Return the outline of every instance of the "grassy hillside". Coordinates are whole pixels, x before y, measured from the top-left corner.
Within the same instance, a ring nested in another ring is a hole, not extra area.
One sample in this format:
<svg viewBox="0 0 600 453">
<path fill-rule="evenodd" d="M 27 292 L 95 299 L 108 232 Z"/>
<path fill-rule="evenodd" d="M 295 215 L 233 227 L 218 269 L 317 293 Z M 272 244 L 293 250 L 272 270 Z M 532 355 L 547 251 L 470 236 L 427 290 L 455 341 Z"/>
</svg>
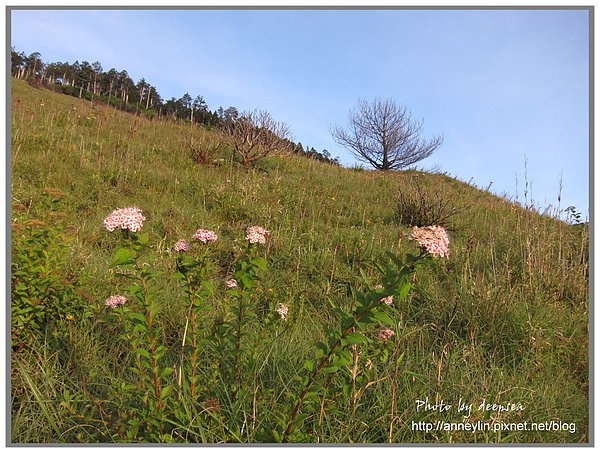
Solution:
<svg viewBox="0 0 600 453">
<path fill-rule="evenodd" d="M 400 256 L 419 250 L 405 235 L 416 220 L 435 220 L 455 211 L 444 223 L 450 233 L 450 256 L 416 272 L 408 299 L 396 303 L 392 314 L 395 334 L 383 358 L 369 368 L 364 360 L 382 348 L 371 335 L 368 345 L 353 348 L 354 363 L 367 381 L 347 380 L 352 364 L 317 381 L 315 403 L 302 406 L 298 429 L 289 441 L 335 443 L 558 442 L 588 442 L 588 228 L 582 225 L 573 226 L 530 211 L 443 174 L 410 171 L 387 173 L 341 168 L 294 156 L 272 156 L 245 171 L 225 148 L 206 165 L 195 164 L 188 143 L 211 142 L 211 131 L 189 125 L 146 120 L 97 104 L 35 88 L 12 79 L 11 201 L 13 322 L 11 441 L 16 443 L 150 441 L 149 426 L 132 435 L 126 421 L 143 413 L 144 403 L 126 400 L 127 391 L 116 392 L 115 384 L 136 382 L 129 367 L 134 359 L 128 343 L 120 338 L 123 330 L 103 301 L 129 286 L 110 265 L 120 237 L 103 229 L 102 221 L 113 209 L 137 205 L 147 217 L 142 231 L 149 234 L 150 253 L 144 257 L 146 267 L 163 272 L 153 280 L 157 314 L 158 343 L 167 346 L 163 361 L 176 367 L 189 313 L 185 292 L 176 278 L 174 242 L 191 237 L 198 227 L 216 231 L 220 239 L 209 246 L 214 294 L 206 300 L 205 327 L 213 330 L 231 317 L 232 300 L 223 287 L 245 246 L 244 228 L 259 224 L 272 232 L 261 253 L 269 265 L 252 294 L 256 315 L 247 326 L 252 335 L 242 341 L 244 351 L 255 351 L 254 360 L 244 364 L 241 392 L 233 398 L 227 380 L 205 363 L 198 370 L 202 377 L 199 394 L 188 406 L 190 414 L 169 415 L 169 436 L 160 440 L 176 442 L 274 442 L 300 391 L 303 362 L 314 357 L 315 343 L 340 322 L 336 307 L 350 307 L 364 285 L 358 277 L 362 268 L 370 279 L 378 277 L 371 264 L 385 262 L 388 250 Z M 576 429 L 533 430 L 527 429 L 422 431 L 412 422 L 573 422 Z M 442 413 L 417 409 L 417 399 L 452 403 L 452 410 Z M 290 306 L 286 321 L 265 322 L 279 302 Z M 474 410 L 483 402 L 522 405 L 513 411 Z M 459 399 L 475 407 L 468 420 L 456 411 Z M 204 360 L 221 360 L 206 340 Z M 353 391 L 358 384 L 366 387 L 360 395 Z"/>
</svg>

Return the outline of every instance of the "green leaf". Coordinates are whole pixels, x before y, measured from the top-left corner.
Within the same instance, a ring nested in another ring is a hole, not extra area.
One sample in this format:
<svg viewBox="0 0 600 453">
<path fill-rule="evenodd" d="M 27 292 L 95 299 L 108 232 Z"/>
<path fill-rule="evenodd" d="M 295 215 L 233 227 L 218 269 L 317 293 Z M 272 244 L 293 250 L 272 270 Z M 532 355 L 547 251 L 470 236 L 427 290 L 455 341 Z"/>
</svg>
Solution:
<svg viewBox="0 0 600 453">
<path fill-rule="evenodd" d="M 128 369 L 132 372 L 137 375 L 140 375 L 140 370 L 136 367 L 128 367 Z"/>
<path fill-rule="evenodd" d="M 156 303 L 152 302 L 147 308 L 148 312 L 149 312 L 152 319 L 154 319 L 159 312 L 160 310 L 159 306 Z M 151 298 L 152 294 L 148 294 L 148 298 Z"/>
<path fill-rule="evenodd" d="M 347 335 L 343 338 L 342 339 L 342 346 L 357 344 L 363 344 L 367 343 L 367 339 L 362 333 L 358 332 L 352 332 Z"/>
<path fill-rule="evenodd" d="M 365 272 L 364 269 L 361 268 L 360 271 L 360 275 L 361 273 L 362 280 L 366 285 L 370 287 L 371 286 L 370 281 Z"/>
<path fill-rule="evenodd" d="M 133 333 L 142 332 L 147 332 L 147 328 L 145 324 L 136 324 L 133 328 Z"/>
<path fill-rule="evenodd" d="M 208 295 L 214 292 L 214 286 L 211 281 L 205 280 L 201 283 L 202 288 L 204 288 L 205 292 L 209 294 L 206 295 Z"/>
<path fill-rule="evenodd" d="M 317 350 L 321 353 L 320 356 L 323 356 L 327 354 L 328 350 L 328 348 L 326 344 L 321 341 L 318 341 L 316 345 Z"/>
<path fill-rule="evenodd" d="M 405 353 L 403 353 L 399 355 L 396 361 L 396 365 L 400 365 L 402 362 L 404 358 Z"/>
<path fill-rule="evenodd" d="M 334 365 L 330 365 L 323 368 L 322 368 L 321 372 L 324 374 L 327 374 L 336 372 L 339 370 L 339 366 L 336 364 Z"/>
<path fill-rule="evenodd" d="M 389 352 L 387 348 L 386 348 L 381 351 L 380 358 L 381 362 L 387 362 L 389 354 Z"/>
<path fill-rule="evenodd" d="M 128 316 L 132 321 L 141 323 L 144 325 L 146 325 L 146 319 L 142 314 L 133 312 L 129 312 L 128 315 Z"/>
<path fill-rule="evenodd" d="M 120 248 L 115 252 L 110 268 L 118 265 L 122 265 L 130 262 L 131 258 L 134 256 L 135 252 L 127 248 Z"/>
<path fill-rule="evenodd" d="M 337 356 L 334 357 L 332 361 L 338 366 L 345 366 L 350 364 L 353 362 L 353 358 L 350 352 L 345 350 L 342 350 L 338 351 Z"/>
<path fill-rule="evenodd" d="M 389 258 L 395 263 L 398 268 L 402 267 L 404 265 L 403 261 L 394 254 L 393 253 L 388 251 L 389 252 L 386 252 Z"/>
<path fill-rule="evenodd" d="M 162 379 L 166 377 L 172 373 L 173 372 L 173 368 L 168 367 L 164 369 L 163 369 L 159 377 Z"/>
<path fill-rule="evenodd" d="M 407 257 L 407 262 L 410 263 L 415 263 L 413 262 L 417 261 L 417 256 L 409 253 L 405 256 Z"/>
<path fill-rule="evenodd" d="M 249 289 L 253 288 L 254 284 L 254 282 L 250 275 L 248 274 L 244 274 L 241 279 L 242 285 L 243 283 L 244 288 Z"/>
<path fill-rule="evenodd" d="M 360 307 L 364 307 L 368 306 L 369 302 L 369 300 L 364 294 L 360 293 L 356 294 L 355 293 L 354 297 Z"/>
<path fill-rule="evenodd" d="M 160 399 L 163 400 L 171 393 L 173 389 L 172 385 L 167 385 L 161 390 L 160 395 Z"/>
<path fill-rule="evenodd" d="M 138 239 L 140 244 L 144 245 L 148 244 L 149 240 L 149 233 L 145 232 L 144 233 L 140 233 L 138 236 Z"/>
<path fill-rule="evenodd" d="M 410 290 L 412 286 L 410 282 L 405 282 L 402 286 L 397 293 L 398 299 L 399 301 L 406 299 Z"/>
<path fill-rule="evenodd" d="M 142 289 L 139 285 L 135 284 L 132 284 L 126 288 L 126 291 L 133 295 L 134 295 L 142 291 Z"/>
<path fill-rule="evenodd" d="M 310 360 L 306 360 L 303 365 L 303 366 L 307 371 L 312 372 L 314 371 L 314 365 L 312 361 Z"/>
<path fill-rule="evenodd" d="M 136 352 L 146 358 L 150 359 L 150 355 L 149 351 L 146 350 L 142 348 L 136 348 Z"/>
<path fill-rule="evenodd" d="M 267 267 L 267 260 L 259 256 L 255 256 L 251 261 L 254 265 L 261 269 L 266 269 Z"/>
<path fill-rule="evenodd" d="M 383 312 L 375 311 L 373 310 L 370 314 L 370 318 L 374 319 L 385 325 L 390 326 L 394 325 L 394 321 L 390 318 L 390 316 Z"/>
</svg>

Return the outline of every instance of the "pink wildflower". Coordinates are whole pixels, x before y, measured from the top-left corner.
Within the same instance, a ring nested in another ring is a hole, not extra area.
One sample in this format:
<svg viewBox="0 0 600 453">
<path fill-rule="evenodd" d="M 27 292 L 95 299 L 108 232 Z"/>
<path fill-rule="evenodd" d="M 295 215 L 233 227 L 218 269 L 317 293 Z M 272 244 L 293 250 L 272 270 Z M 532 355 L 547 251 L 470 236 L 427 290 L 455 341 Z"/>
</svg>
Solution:
<svg viewBox="0 0 600 453">
<path fill-rule="evenodd" d="M 145 218 L 142 214 L 140 209 L 136 207 L 126 207 L 128 208 L 117 209 L 110 213 L 103 222 L 104 226 L 107 230 L 112 232 L 117 228 L 128 230 L 132 232 L 137 232 L 142 228 Z"/>
<path fill-rule="evenodd" d="M 238 286 L 237 281 L 234 279 L 230 279 L 226 281 L 225 284 L 228 289 L 237 288 Z"/>
<path fill-rule="evenodd" d="M 382 302 L 388 305 L 393 305 L 393 296 L 389 296 L 381 298 L 381 302 Z M 375 286 L 376 289 L 383 289 L 383 285 L 379 284 L 380 285 Z"/>
<path fill-rule="evenodd" d="M 381 300 L 384 304 L 389 305 L 393 305 L 393 296 L 388 296 L 381 299 Z"/>
<path fill-rule="evenodd" d="M 287 305 L 280 303 L 278 305 L 277 311 L 280 316 L 282 320 L 285 320 L 288 313 L 288 309 L 289 309 Z"/>
<path fill-rule="evenodd" d="M 421 247 L 428 251 L 431 255 L 442 257 L 448 257 L 449 253 L 448 247 L 449 245 L 449 237 L 445 229 L 439 226 L 430 226 L 426 227 L 413 227 L 411 238 L 412 239 L 417 241 Z"/>
<path fill-rule="evenodd" d="M 266 241 L 266 236 L 271 232 L 259 226 L 251 226 L 246 229 L 246 234 L 245 239 L 250 243 L 257 243 L 264 244 Z"/>
<path fill-rule="evenodd" d="M 184 240 L 180 240 L 176 242 L 174 246 L 174 251 L 177 252 L 186 252 L 189 250 L 190 244 L 190 243 Z"/>
<path fill-rule="evenodd" d="M 216 241 L 218 237 L 214 231 L 207 230 L 203 229 L 198 229 L 194 235 L 192 239 L 196 239 L 206 244 L 207 242 L 212 241 Z"/>
<path fill-rule="evenodd" d="M 126 300 L 125 296 L 119 295 L 113 295 L 105 300 L 105 305 L 106 305 L 113 309 L 119 305 L 121 305 L 125 304 Z"/>
<path fill-rule="evenodd" d="M 390 338 L 395 335 L 395 332 L 390 329 L 386 328 L 384 328 L 379 332 L 378 337 L 379 339 L 384 340 L 384 341 L 389 339 Z"/>
</svg>

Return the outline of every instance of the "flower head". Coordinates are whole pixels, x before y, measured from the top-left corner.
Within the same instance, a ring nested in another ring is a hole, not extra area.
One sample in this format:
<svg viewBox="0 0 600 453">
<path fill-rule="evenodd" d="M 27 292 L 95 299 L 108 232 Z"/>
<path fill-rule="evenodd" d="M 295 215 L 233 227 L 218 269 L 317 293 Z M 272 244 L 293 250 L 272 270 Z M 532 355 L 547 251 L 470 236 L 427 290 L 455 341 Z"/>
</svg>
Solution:
<svg viewBox="0 0 600 453">
<path fill-rule="evenodd" d="M 289 309 L 287 305 L 280 303 L 278 305 L 277 311 L 280 316 L 281 320 L 285 320 L 288 313 L 288 309 Z"/>
<path fill-rule="evenodd" d="M 246 229 L 246 234 L 245 239 L 250 243 L 257 243 L 264 244 L 266 241 L 266 236 L 271 232 L 259 226 L 251 226 Z"/>
<path fill-rule="evenodd" d="M 387 305 L 393 305 L 393 296 L 382 297 L 381 302 L 382 302 Z"/>
<path fill-rule="evenodd" d="M 214 231 L 207 230 L 203 229 L 198 229 L 194 235 L 193 238 L 206 244 L 207 242 L 212 241 L 216 241 L 218 237 Z"/>
<path fill-rule="evenodd" d="M 395 332 L 390 329 L 386 328 L 382 328 L 384 329 L 381 329 L 378 335 L 378 338 L 385 341 L 395 335 Z"/>
<path fill-rule="evenodd" d="M 411 235 L 411 239 L 417 241 L 421 247 L 428 251 L 431 255 L 442 257 L 448 257 L 449 253 L 448 247 L 449 245 L 449 237 L 445 229 L 439 226 L 430 226 L 426 227 L 413 227 Z"/>
<path fill-rule="evenodd" d="M 186 252 L 189 250 L 190 244 L 190 243 L 184 240 L 180 240 L 176 242 L 174 246 L 174 251 L 177 252 Z"/>
<path fill-rule="evenodd" d="M 233 279 L 230 279 L 226 281 L 225 284 L 228 289 L 237 288 L 238 286 L 237 280 Z"/>
<path fill-rule="evenodd" d="M 387 305 L 393 305 L 393 296 L 388 296 L 380 299 L 381 301 Z M 377 289 L 382 289 L 384 288 L 383 285 L 379 284 L 374 287 Z"/>
<path fill-rule="evenodd" d="M 105 305 L 106 305 L 113 309 L 119 305 L 124 305 L 127 299 L 124 296 L 120 295 L 114 295 L 112 296 L 111 296 L 105 300 Z"/>
<path fill-rule="evenodd" d="M 128 208 L 117 209 L 110 213 L 103 221 L 104 226 L 107 230 L 112 232 L 117 228 L 119 228 L 133 232 L 137 232 L 142 228 L 145 218 L 142 214 L 140 209 L 136 207 L 126 207 Z"/>
</svg>

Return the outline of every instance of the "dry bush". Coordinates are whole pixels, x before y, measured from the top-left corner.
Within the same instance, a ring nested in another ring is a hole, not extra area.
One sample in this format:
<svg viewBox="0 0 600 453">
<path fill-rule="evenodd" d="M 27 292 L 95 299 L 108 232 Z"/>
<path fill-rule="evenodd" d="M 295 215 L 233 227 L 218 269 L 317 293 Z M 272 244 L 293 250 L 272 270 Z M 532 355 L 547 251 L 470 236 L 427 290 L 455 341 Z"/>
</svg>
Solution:
<svg viewBox="0 0 600 453">
<path fill-rule="evenodd" d="M 397 196 L 396 203 L 395 220 L 403 225 L 420 227 L 432 225 L 437 225 L 442 226 L 449 230 L 455 229 L 451 219 L 463 210 L 458 207 L 443 192 L 438 192 L 419 183 L 414 179 L 410 179 L 408 183 L 399 192 Z"/>
<path fill-rule="evenodd" d="M 211 157 L 214 156 L 219 149 L 223 144 L 223 139 L 222 134 L 218 133 L 210 138 L 205 135 L 199 138 L 197 137 L 192 137 L 187 140 L 185 144 L 189 151 L 190 151 L 191 157 L 196 164 L 204 164 L 208 163 Z"/>
<path fill-rule="evenodd" d="M 242 114 L 240 117 L 224 122 L 221 127 L 224 142 L 232 148 L 241 159 L 242 164 L 246 167 L 252 163 L 278 151 L 287 151 L 289 144 L 288 138 L 289 134 L 289 127 L 285 124 L 274 120 L 268 112 L 259 110 Z"/>
</svg>

